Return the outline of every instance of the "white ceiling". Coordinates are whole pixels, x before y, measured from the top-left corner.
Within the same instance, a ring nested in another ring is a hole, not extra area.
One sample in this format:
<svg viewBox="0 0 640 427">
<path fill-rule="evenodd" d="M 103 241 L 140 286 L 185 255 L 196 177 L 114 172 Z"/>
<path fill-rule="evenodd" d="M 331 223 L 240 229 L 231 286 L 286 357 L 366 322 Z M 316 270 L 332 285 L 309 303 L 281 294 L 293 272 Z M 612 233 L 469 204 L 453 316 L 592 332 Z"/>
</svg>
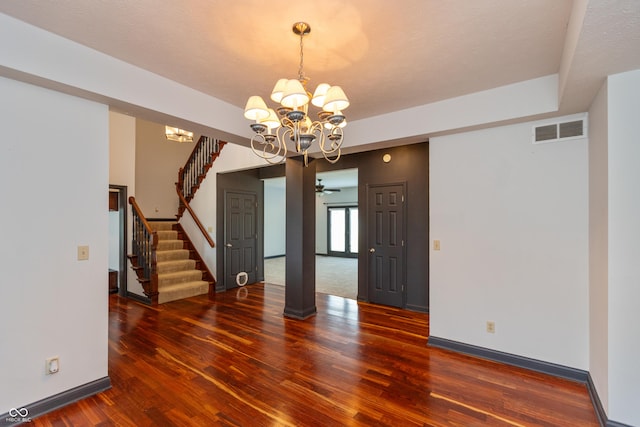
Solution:
<svg viewBox="0 0 640 427">
<path fill-rule="evenodd" d="M 305 72 L 311 79 L 309 90 L 324 81 L 342 86 L 353 104 L 345 112 L 349 120 L 357 120 L 561 72 L 568 62 L 567 81 L 561 81 L 564 95 L 560 111 L 566 113 L 586 110 L 606 75 L 640 68 L 640 0 L 524 0 L 325 0 L 321 1 L 249 0 L 184 0 L 178 1 L 143 0 L 129 1 L 81 0 L 52 1 L 35 0 L 3 0 L 0 5 L 1 12 L 183 84 L 242 108 L 250 94 L 258 94 L 267 99 L 276 79 L 297 77 L 300 41 L 291 31 L 292 24 L 299 20 L 307 21 L 313 30 L 305 40 Z M 576 40 L 566 38 L 569 20 L 582 8 L 587 9 Z M 575 50 L 564 47 L 575 43 Z"/>
</svg>

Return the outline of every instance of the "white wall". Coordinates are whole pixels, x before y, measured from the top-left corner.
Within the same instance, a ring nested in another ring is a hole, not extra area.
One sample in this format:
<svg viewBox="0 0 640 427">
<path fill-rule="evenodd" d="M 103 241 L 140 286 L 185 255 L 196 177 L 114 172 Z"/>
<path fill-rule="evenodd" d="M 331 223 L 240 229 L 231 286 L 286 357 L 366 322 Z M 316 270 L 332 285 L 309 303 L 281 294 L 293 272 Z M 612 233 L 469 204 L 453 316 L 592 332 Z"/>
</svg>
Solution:
<svg viewBox="0 0 640 427">
<path fill-rule="evenodd" d="M 430 139 L 430 238 L 441 240 L 441 251 L 432 251 L 430 257 L 430 333 L 434 336 L 581 369 L 588 369 L 588 226 L 587 139 L 535 145 L 530 144 L 532 122 L 440 137 Z M 488 320 L 496 322 L 495 335 L 485 332 Z"/>
<path fill-rule="evenodd" d="M 3 130 L 0 161 L 0 179 L 3 183 L 3 208 L 0 212 L 4 244 L 0 246 L 0 259 L 2 274 L 0 322 L 0 379 L 0 414 L 14 407 L 22 407 L 39 400 L 107 376 L 108 310 L 107 272 L 108 268 L 108 111 L 106 106 L 0 77 L 0 126 Z M 60 371 L 54 375 L 45 375 L 45 358 L 60 356 Z M 77 261 L 77 245 L 89 245 L 90 260 Z"/>
<path fill-rule="evenodd" d="M 136 152 L 135 148 L 136 140 L 136 119 L 130 116 L 114 112 L 109 112 L 109 183 L 115 185 L 127 186 L 128 195 L 131 196 L 135 194 L 135 180 Z"/>
<path fill-rule="evenodd" d="M 216 193 L 217 173 L 221 173 L 249 169 L 257 167 L 266 166 L 266 162 L 255 155 L 250 148 L 245 147 L 230 143 L 224 146 L 220 155 L 213 164 L 207 175 L 190 204 L 205 228 L 211 230 L 209 234 L 217 246 L 211 249 L 186 210 L 180 221 L 195 247 L 214 276 L 217 278 L 216 251 L 219 243 L 216 238 L 216 212 L 217 206 Z"/>
<path fill-rule="evenodd" d="M 629 72 L 608 77 L 608 194 L 609 198 L 608 221 L 608 303 L 609 324 L 608 328 L 609 350 L 608 370 L 609 374 L 609 418 L 629 425 L 640 425 L 640 411 L 637 406 L 640 401 L 640 364 L 637 359 L 640 352 L 640 323 L 638 319 L 638 304 L 640 300 L 640 189 L 640 146 L 637 127 L 640 111 L 640 70 Z"/>
<path fill-rule="evenodd" d="M 284 256 L 286 251 L 286 191 L 284 178 L 264 179 L 264 257 Z"/>
<path fill-rule="evenodd" d="M 182 143 L 166 140 L 164 125 L 143 120 L 137 118 L 136 123 L 135 164 L 136 200 L 146 218 L 174 219 L 178 211 L 179 199 L 177 195 L 175 184 L 178 180 L 178 170 L 184 166 L 197 143 Z"/>
<path fill-rule="evenodd" d="M 353 187 L 349 188 L 343 188 L 341 192 L 338 192 L 321 196 L 316 196 L 316 254 L 328 254 L 327 229 L 328 225 L 327 212 L 328 206 L 345 206 L 343 202 L 353 202 L 353 205 L 357 206 L 358 202 L 358 187 Z"/>
<path fill-rule="evenodd" d="M 608 141 L 608 124 L 607 107 L 608 97 L 607 84 L 605 83 L 594 100 L 589 112 L 589 309 L 590 329 L 589 338 L 589 370 L 604 409 L 608 410 L 608 278 Z"/>
</svg>

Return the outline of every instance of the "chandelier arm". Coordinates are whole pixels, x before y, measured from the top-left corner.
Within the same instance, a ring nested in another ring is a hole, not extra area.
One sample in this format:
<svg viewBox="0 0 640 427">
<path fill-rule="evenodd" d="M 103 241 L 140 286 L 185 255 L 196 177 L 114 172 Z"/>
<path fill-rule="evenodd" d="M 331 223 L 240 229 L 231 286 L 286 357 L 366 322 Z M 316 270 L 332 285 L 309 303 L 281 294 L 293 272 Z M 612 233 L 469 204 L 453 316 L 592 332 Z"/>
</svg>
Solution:
<svg viewBox="0 0 640 427">
<path fill-rule="evenodd" d="M 279 142 L 284 148 L 284 154 L 286 157 L 287 151 L 287 134 L 292 141 L 293 139 L 293 129 L 288 125 L 283 125 L 283 126 L 279 128 L 276 132 L 277 138 Z"/>
<path fill-rule="evenodd" d="M 338 150 L 337 155 L 337 156 L 332 158 L 327 155 L 323 153 L 324 155 L 325 160 L 332 164 L 334 164 L 338 162 L 340 158 L 341 154 L 340 150 Z"/>
<path fill-rule="evenodd" d="M 286 157 L 287 148 L 281 142 L 278 138 L 274 138 L 277 142 L 277 144 L 267 140 L 264 134 L 255 134 L 251 140 L 251 147 L 254 153 L 255 154 L 271 164 L 275 164 L 282 163 Z M 259 147 L 255 147 L 257 143 Z"/>
<path fill-rule="evenodd" d="M 342 128 L 336 127 L 331 129 L 329 136 L 325 136 L 319 143 L 319 147 L 323 154 L 332 154 L 340 150 L 341 146 L 343 142 L 343 132 Z M 330 142 L 328 147 L 325 146 L 327 138 Z"/>
<path fill-rule="evenodd" d="M 341 156 L 341 146 L 343 141 L 341 128 L 333 128 L 330 135 L 335 136 L 339 135 L 339 139 L 325 138 L 330 140 L 330 144 L 328 148 L 325 147 L 326 140 L 322 140 L 319 145 L 324 158 L 330 163 L 333 164 L 337 163 Z"/>
<path fill-rule="evenodd" d="M 281 127 L 277 130 L 278 139 L 282 141 L 282 144 L 286 147 L 287 136 L 294 144 L 295 151 L 300 152 L 300 121 L 293 121 L 289 119 L 286 116 L 281 119 Z"/>
</svg>

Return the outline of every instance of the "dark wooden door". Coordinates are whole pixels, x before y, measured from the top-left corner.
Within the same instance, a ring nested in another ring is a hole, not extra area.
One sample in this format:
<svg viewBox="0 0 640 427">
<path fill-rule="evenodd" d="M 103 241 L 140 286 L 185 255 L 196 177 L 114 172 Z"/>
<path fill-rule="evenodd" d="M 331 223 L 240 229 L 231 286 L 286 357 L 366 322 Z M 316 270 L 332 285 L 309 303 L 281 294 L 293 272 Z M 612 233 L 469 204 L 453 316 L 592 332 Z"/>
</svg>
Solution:
<svg viewBox="0 0 640 427">
<path fill-rule="evenodd" d="M 404 295 L 406 270 L 405 259 L 405 184 L 392 184 L 390 185 L 381 185 L 369 186 L 367 190 L 367 209 L 368 273 L 369 301 L 375 303 L 399 307 L 404 305 Z"/>
<path fill-rule="evenodd" d="M 256 203 L 257 197 L 255 193 L 228 192 L 226 195 L 225 216 L 225 289 L 229 289 L 237 286 L 236 279 L 239 272 L 246 272 L 248 276 L 247 284 L 256 282 L 257 265 L 256 260 L 257 233 L 256 228 L 257 220 L 256 215 L 257 207 Z"/>
</svg>

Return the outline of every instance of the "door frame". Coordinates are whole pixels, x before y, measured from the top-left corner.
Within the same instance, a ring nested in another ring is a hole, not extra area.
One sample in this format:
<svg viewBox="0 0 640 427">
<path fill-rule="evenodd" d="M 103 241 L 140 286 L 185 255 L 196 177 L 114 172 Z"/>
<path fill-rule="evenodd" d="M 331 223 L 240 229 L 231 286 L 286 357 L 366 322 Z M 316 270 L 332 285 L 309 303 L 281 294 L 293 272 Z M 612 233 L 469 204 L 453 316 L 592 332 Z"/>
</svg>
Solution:
<svg viewBox="0 0 640 427">
<path fill-rule="evenodd" d="M 359 248 L 366 260 L 365 279 L 367 294 L 366 298 L 367 302 L 371 302 L 371 288 L 372 284 L 369 281 L 369 274 L 371 267 L 371 257 L 369 256 L 370 240 L 369 229 L 370 223 L 369 219 L 370 215 L 369 209 L 370 197 L 369 199 L 370 190 L 377 187 L 402 186 L 402 189 L 404 198 L 403 202 L 402 219 L 403 223 L 402 228 L 403 237 L 402 256 L 403 257 L 401 266 L 402 270 L 402 303 L 400 308 L 406 308 L 407 304 L 407 237 L 407 229 L 408 207 L 409 202 L 407 188 L 407 181 L 397 181 L 395 182 L 388 182 L 372 184 L 367 182 L 365 185 L 365 200 L 364 215 L 365 223 L 364 228 L 365 232 L 363 238 L 365 245 L 363 248 Z"/>
<path fill-rule="evenodd" d="M 224 194 L 223 217 L 222 216 L 223 228 L 223 233 L 222 237 L 223 241 L 223 274 L 222 276 L 223 290 L 227 290 L 231 288 L 227 286 L 227 278 L 230 267 L 228 264 L 227 251 L 227 247 L 226 245 L 228 241 L 227 236 L 228 231 L 227 212 L 228 214 L 227 198 L 228 194 L 245 194 L 254 196 L 257 206 L 255 207 L 254 222 L 254 230 L 256 234 L 255 240 L 254 263 L 253 269 L 254 268 L 256 275 L 256 280 L 258 280 L 258 255 L 263 252 L 258 250 L 259 241 L 258 236 L 259 232 L 258 228 L 259 224 L 258 216 L 260 214 L 258 207 L 260 204 L 258 192 L 247 190 L 224 189 Z"/>
<path fill-rule="evenodd" d="M 358 213 L 355 218 L 358 218 L 358 226 L 356 229 L 359 234 L 359 208 L 358 204 L 349 204 L 347 205 L 333 206 L 329 205 L 326 207 L 327 211 L 327 255 L 332 256 L 346 258 L 357 258 L 360 250 L 358 246 L 358 252 L 351 252 L 350 242 L 351 234 L 351 224 L 349 223 L 351 215 L 350 209 L 358 209 Z M 341 252 L 331 251 L 331 217 L 330 213 L 331 209 L 345 209 L 345 251 Z"/>
<path fill-rule="evenodd" d="M 117 190 L 118 194 L 119 236 L 119 253 L 118 290 L 118 295 L 122 297 L 127 297 L 128 295 L 127 276 L 127 252 L 128 248 L 127 241 L 128 201 L 127 193 L 128 187 L 126 186 L 109 184 L 109 189 Z"/>
</svg>

